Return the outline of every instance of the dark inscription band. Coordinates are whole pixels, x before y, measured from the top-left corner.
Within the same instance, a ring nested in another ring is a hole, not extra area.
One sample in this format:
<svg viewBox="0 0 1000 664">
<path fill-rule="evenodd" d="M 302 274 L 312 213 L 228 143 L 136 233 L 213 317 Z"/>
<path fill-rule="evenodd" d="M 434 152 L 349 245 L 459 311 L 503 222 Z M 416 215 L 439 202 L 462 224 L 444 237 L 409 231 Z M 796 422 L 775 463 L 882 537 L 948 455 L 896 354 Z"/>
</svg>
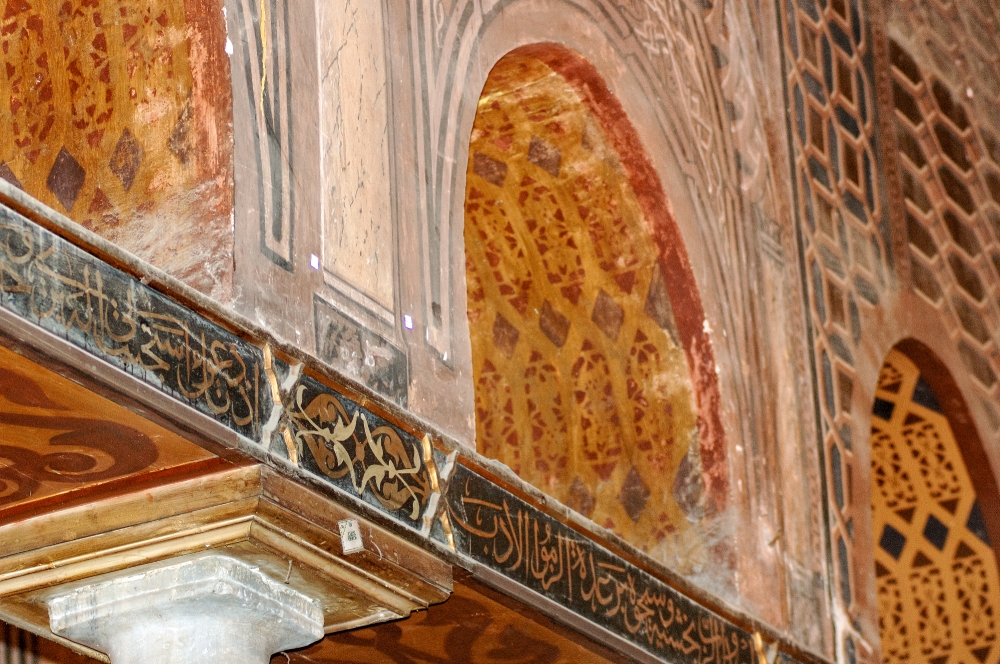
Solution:
<svg viewBox="0 0 1000 664">
<path fill-rule="evenodd" d="M 267 362 L 262 339 L 259 345 L 246 341 L 6 207 L 0 205 L 0 306 L 10 311 L 188 405 L 255 443 L 263 444 L 264 426 L 278 401 L 284 401 L 284 428 L 304 467 L 326 483 L 360 499 L 408 527 L 427 532 L 437 501 L 437 466 L 444 458 L 440 452 L 323 384 L 308 377 L 300 377 L 288 394 L 281 394 L 278 380 L 286 377 L 288 368 L 278 361 Z"/>
<path fill-rule="evenodd" d="M 263 388 L 262 351 L 125 274 L 111 267 L 9 209 L 0 206 L 0 305 L 101 359 L 128 372 L 251 439 L 259 440 L 262 421 L 271 411 L 271 398 Z"/>
<path fill-rule="evenodd" d="M 678 664 L 754 664 L 753 636 L 673 590 L 655 578 L 463 466 L 458 466 L 447 490 L 446 505 L 457 551 L 550 599 L 660 658 Z"/>
</svg>

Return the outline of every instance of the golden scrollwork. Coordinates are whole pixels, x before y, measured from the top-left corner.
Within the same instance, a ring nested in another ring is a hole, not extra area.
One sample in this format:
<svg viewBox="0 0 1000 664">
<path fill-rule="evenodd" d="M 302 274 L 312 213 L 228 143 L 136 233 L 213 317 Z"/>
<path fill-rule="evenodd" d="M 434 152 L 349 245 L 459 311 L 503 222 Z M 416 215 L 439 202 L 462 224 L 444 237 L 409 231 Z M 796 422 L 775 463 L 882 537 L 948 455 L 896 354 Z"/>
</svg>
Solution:
<svg viewBox="0 0 1000 664">
<path fill-rule="evenodd" d="M 289 416 L 294 443 L 298 449 L 307 448 L 321 473 L 334 480 L 344 480 L 359 497 L 368 490 L 386 510 L 396 512 L 408 507 L 409 519 L 416 521 L 434 493 L 428 466 L 422 457 L 421 445 L 415 441 L 408 444 L 393 427 L 385 425 L 372 429 L 367 414 L 359 409 L 349 416 L 337 397 L 324 392 L 307 399 L 305 386 L 300 384 L 295 391 Z"/>
</svg>

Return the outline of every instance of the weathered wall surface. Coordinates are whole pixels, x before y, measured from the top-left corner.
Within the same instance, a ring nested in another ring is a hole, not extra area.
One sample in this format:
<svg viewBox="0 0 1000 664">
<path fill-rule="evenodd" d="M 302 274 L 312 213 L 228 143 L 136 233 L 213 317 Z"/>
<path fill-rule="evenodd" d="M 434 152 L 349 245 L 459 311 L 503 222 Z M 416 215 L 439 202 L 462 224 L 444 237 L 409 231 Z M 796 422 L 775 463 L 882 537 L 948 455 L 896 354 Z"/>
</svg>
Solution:
<svg viewBox="0 0 1000 664">
<path fill-rule="evenodd" d="M 711 350 L 686 356 L 692 392 L 717 394 L 714 411 L 697 405 L 703 485 L 718 492 L 715 509 L 688 519 L 684 537 L 654 545 L 619 529 L 663 564 L 824 653 L 844 660 L 879 660 L 867 438 L 877 378 L 886 354 L 903 339 L 916 339 L 952 373 L 992 466 L 1000 469 L 1000 119 L 996 9 L 967 0 L 228 0 L 223 9 L 210 2 L 6 1 L 0 22 L 0 122 L 11 138 L 0 146 L 0 176 L 228 305 L 472 448 L 492 454 L 586 515 L 593 491 L 574 493 L 568 474 L 550 487 L 485 437 L 487 421 L 477 412 L 475 376 L 489 346 L 470 333 L 470 315 L 493 315 L 487 341 L 502 354 L 518 345 L 496 316 L 469 299 L 468 260 L 486 256 L 467 234 L 470 185 L 496 177 L 472 131 L 487 76 L 504 55 L 528 45 L 553 42 L 577 55 L 596 71 L 637 136 L 684 245 L 700 304 L 699 319 L 678 344 Z M 652 480 L 626 491 L 628 467 L 605 494 L 619 521 Z M 563 314 L 606 335 L 624 317 L 605 301 L 602 314 Z"/>
<path fill-rule="evenodd" d="M 15 0 L 5 3 L 0 30 L 0 99 L 0 123 L 7 137 L 0 149 L 0 176 L 53 208 L 213 297 L 227 302 L 232 284 L 232 202 L 231 99 L 221 3 L 210 0 L 136 2 Z"/>
<path fill-rule="evenodd" d="M 236 48 L 232 59 L 236 137 L 237 310 L 315 354 L 463 442 L 489 453 L 491 442 L 477 441 L 473 357 L 467 312 L 465 195 L 474 117 L 487 76 L 497 61 L 516 47 L 545 42 L 561 44 L 591 64 L 619 103 L 655 173 L 685 249 L 704 308 L 680 345 L 711 344 L 687 360 L 714 357 L 705 373 L 691 366 L 695 392 L 715 391 L 715 406 L 697 414 L 701 454 L 712 460 L 693 475 L 718 495 L 713 509 L 684 517 L 683 537 L 661 538 L 656 546 L 634 540 L 661 562 L 821 650 L 830 648 L 819 458 L 813 440 L 809 362 L 786 166 L 781 90 L 765 86 L 763 72 L 782 63 L 770 37 L 778 30 L 775 9 L 752 11 L 736 3 L 706 8 L 677 0 L 618 2 L 415 0 L 379 3 L 240 2 L 228 5 L 229 29 Z M 643 483 L 628 483 L 624 467 L 609 493 L 618 519 L 631 519 L 621 502 L 644 497 Z M 566 486 L 541 488 L 572 502 Z M 576 496 L 582 509 L 589 489 Z"/>
<path fill-rule="evenodd" d="M 869 419 L 882 362 L 896 344 L 915 349 L 911 361 L 938 363 L 957 383 L 952 399 L 962 403 L 962 426 L 972 426 L 984 443 L 983 464 L 1000 469 L 996 335 L 997 271 L 992 259 L 998 239 L 995 202 L 996 160 L 989 149 L 995 142 L 996 9 L 976 2 L 927 3 L 788 0 L 780 3 L 791 155 L 792 180 L 803 289 L 808 295 L 807 329 L 827 497 L 830 579 L 837 629 L 836 649 L 841 661 L 880 661 L 878 607 L 872 550 L 876 547 L 871 524 L 872 460 Z"/>
</svg>

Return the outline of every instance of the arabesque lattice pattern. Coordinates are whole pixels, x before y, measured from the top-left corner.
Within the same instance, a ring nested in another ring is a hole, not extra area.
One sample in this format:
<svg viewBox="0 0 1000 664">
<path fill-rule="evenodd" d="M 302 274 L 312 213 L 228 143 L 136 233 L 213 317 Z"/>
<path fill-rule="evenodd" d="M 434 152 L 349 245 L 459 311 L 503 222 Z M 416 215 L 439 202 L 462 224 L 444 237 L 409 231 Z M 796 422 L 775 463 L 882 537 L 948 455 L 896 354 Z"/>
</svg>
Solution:
<svg viewBox="0 0 1000 664">
<path fill-rule="evenodd" d="M 890 30 L 897 38 L 890 42 L 897 141 L 908 238 L 910 248 L 912 289 L 942 311 L 966 368 L 978 384 L 981 405 L 993 419 L 995 429 L 1000 426 L 995 406 L 999 389 L 1000 353 L 995 332 L 1000 328 L 1000 116 L 996 113 L 1000 40 L 997 35 L 998 17 L 988 4 L 969 2 L 941 4 L 932 1 L 918 6 L 906 1 L 894 7 Z"/>
<path fill-rule="evenodd" d="M 1000 653 L 996 608 L 1000 595 L 1000 579 L 976 494 L 948 420 L 942 415 L 936 396 L 914 363 L 896 350 L 887 357 L 880 376 L 872 418 L 872 505 L 881 646 L 885 664 L 928 662 L 932 664 L 970 664 L 996 661 Z"/>
<path fill-rule="evenodd" d="M 613 150 L 573 88 L 544 64 L 524 55 L 508 55 L 493 69 L 480 101 L 471 141 L 466 197 L 466 239 L 468 307 L 476 397 L 477 443 L 481 452 L 506 464 L 521 477 L 645 550 L 653 551 L 669 534 L 687 529 L 686 513 L 696 508 L 701 494 L 700 464 L 687 456 L 698 444 L 694 396 L 688 366 L 675 327 L 670 299 L 643 213 Z"/>
<path fill-rule="evenodd" d="M 794 173 L 797 181 L 798 229 L 811 308 L 815 372 L 819 383 L 820 415 L 831 502 L 830 540 L 834 559 L 834 595 L 848 619 L 838 624 L 840 642 L 848 662 L 856 651 L 853 632 L 859 628 L 852 568 L 853 529 L 857 510 L 867 506 L 854 504 L 851 493 L 854 460 L 853 445 L 854 435 L 852 409 L 857 378 L 855 354 L 862 337 L 861 308 L 876 308 L 884 301 L 893 267 L 888 216 L 880 165 L 882 157 L 877 137 L 878 120 L 874 98 L 874 53 L 866 4 L 860 0 L 782 0 L 790 132 Z"/>
</svg>

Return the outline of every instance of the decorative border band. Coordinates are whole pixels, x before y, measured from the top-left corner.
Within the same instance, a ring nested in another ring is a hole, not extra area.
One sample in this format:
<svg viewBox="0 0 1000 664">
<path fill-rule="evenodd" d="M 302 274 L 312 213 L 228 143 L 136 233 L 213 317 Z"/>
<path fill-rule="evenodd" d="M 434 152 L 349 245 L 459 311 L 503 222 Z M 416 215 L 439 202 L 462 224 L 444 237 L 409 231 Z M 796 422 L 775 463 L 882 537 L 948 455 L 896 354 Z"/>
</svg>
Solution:
<svg viewBox="0 0 1000 664">
<path fill-rule="evenodd" d="M 456 461 L 458 452 L 443 442 L 432 442 L 432 433 L 416 434 L 380 415 L 319 379 L 276 358 L 266 338 L 254 344 L 94 256 L 0 203 L 0 306 L 201 413 L 262 448 L 287 459 L 319 481 L 387 516 L 426 543 L 434 542 L 453 552 L 460 565 L 485 567 L 661 660 L 680 664 L 777 664 L 777 647 L 765 654 L 760 633 L 752 634 L 591 539 Z M 50 210 L 31 204 L 58 226 L 68 224 Z M 780 652 L 783 664 L 798 663 Z M 264 337 L 263 333 L 247 330 L 247 336 Z"/>
</svg>

